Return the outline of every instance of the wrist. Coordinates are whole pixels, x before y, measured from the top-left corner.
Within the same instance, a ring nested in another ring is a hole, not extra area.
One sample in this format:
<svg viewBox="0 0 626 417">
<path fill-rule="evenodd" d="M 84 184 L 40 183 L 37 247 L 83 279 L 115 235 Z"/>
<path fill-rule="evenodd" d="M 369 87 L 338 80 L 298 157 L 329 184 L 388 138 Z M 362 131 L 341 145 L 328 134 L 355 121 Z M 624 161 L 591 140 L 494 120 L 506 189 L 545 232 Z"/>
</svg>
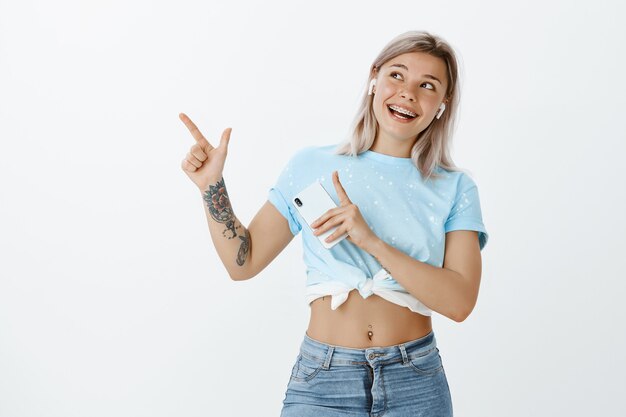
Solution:
<svg viewBox="0 0 626 417">
<path fill-rule="evenodd" d="M 207 181 L 204 186 L 198 186 L 200 193 L 204 195 L 204 194 L 210 190 L 210 187 L 214 187 L 218 185 L 221 182 L 223 186 L 225 186 L 224 181 L 222 176 L 218 177 L 220 178 L 212 178 Z"/>
<path fill-rule="evenodd" d="M 373 256 L 377 258 L 381 251 L 385 243 L 383 240 L 378 237 L 379 236 L 374 235 L 369 241 L 364 250 Z"/>
</svg>

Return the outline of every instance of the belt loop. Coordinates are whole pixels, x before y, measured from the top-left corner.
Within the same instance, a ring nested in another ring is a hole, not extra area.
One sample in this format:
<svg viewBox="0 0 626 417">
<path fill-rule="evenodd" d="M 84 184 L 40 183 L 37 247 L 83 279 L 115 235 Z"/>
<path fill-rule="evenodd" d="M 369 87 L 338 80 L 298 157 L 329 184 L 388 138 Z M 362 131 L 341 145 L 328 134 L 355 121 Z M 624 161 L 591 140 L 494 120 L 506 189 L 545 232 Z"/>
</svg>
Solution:
<svg viewBox="0 0 626 417">
<path fill-rule="evenodd" d="M 323 369 L 327 370 L 330 368 L 330 364 L 331 360 L 334 350 L 334 346 L 329 346 L 324 364 L 323 365 Z"/>
<path fill-rule="evenodd" d="M 408 362 L 408 357 L 406 352 L 405 345 L 404 344 L 400 344 L 399 347 L 400 350 L 402 355 L 403 360 L 403 364 L 405 364 L 405 366 Z"/>
</svg>

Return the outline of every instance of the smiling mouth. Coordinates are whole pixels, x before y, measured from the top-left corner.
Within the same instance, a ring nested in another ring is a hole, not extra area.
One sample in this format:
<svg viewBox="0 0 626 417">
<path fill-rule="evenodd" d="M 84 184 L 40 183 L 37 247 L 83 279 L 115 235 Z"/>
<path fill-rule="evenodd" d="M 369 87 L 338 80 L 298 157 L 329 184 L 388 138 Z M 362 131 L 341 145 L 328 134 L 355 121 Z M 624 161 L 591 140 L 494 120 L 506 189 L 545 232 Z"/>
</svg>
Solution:
<svg viewBox="0 0 626 417">
<path fill-rule="evenodd" d="M 389 112 L 394 116 L 400 119 L 405 120 L 412 120 L 419 116 L 415 113 L 409 110 L 396 105 L 387 105 Z"/>
</svg>

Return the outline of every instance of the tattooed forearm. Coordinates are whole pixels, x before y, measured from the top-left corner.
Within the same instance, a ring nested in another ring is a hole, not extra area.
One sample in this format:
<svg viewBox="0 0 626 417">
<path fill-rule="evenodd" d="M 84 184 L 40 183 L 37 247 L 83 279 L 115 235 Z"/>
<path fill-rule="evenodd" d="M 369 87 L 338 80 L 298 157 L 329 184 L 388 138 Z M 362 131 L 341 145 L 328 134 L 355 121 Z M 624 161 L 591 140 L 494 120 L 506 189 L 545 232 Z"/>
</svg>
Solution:
<svg viewBox="0 0 626 417">
<path fill-rule="evenodd" d="M 237 237 L 236 229 L 242 228 L 241 227 L 241 225 L 236 227 L 235 226 L 235 222 L 232 220 L 230 220 L 226 222 L 226 226 L 227 228 L 223 230 L 222 235 L 230 239 Z M 227 236 L 225 232 L 231 232 L 231 236 Z"/>
<path fill-rule="evenodd" d="M 203 193 L 203 199 L 206 203 L 208 211 L 213 219 L 220 223 L 224 223 L 226 227 L 222 232 L 223 236 L 229 239 L 239 238 L 241 242 L 236 259 L 236 263 L 241 266 L 245 263 L 250 249 L 250 236 L 248 230 L 240 223 L 236 225 L 238 221 L 234 215 L 233 211 L 225 185 L 223 177 L 214 185 L 209 185 L 209 189 Z M 237 230 L 243 228 L 244 233 L 237 233 Z"/>
<path fill-rule="evenodd" d="M 245 237 L 240 235 L 239 238 L 242 240 L 241 245 L 239 249 L 236 261 L 238 265 L 242 266 L 244 264 L 250 249 L 250 237 L 249 233 L 247 229 L 245 229 Z"/>
<path fill-rule="evenodd" d="M 223 178 L 214 185 L 209 185 L 209 190 L 205 192 L 203 198 L 207 205 L 208 210 L 212 218 L 218 222 L 226 224 L 226 229 L 223 230 L 222 235 L 230 239 L 232 239 L 238 236 L 236 230 L 241 228 L 241 226 L 235 226 L 235 219 Z"/>
<path fill-rule="evenodd" d="M 225 185 L 224 179 L 222 178 L 214 185 L 209 185 L 209 190 L 205 191 L 203 198 L 213 219 L 221 223 L 226 223 L 233 219 L 233 212 Z"/>
</svg>

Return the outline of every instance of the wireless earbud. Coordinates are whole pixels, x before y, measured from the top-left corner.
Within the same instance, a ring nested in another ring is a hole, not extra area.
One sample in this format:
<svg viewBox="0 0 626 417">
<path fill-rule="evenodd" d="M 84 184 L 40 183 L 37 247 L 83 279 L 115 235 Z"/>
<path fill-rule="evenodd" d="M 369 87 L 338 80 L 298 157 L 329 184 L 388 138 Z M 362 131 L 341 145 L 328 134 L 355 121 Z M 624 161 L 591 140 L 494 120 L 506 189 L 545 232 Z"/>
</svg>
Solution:
<svg viewBox="0 0 626 417">
<path fill-rule="evenodd" d="M 373 95 L 373 89 L 376 84 L 376 78 L 372 79 L 369 85 L 368 95 Z"/>
<path fill-rule="evenodd" d="M 439 119 L 445 110 L 446 106 L 445 103 L 442 102 L 439 108 L 439 110 L 437 114 L 436 113 L 436 118 Z"/>
</svg>

